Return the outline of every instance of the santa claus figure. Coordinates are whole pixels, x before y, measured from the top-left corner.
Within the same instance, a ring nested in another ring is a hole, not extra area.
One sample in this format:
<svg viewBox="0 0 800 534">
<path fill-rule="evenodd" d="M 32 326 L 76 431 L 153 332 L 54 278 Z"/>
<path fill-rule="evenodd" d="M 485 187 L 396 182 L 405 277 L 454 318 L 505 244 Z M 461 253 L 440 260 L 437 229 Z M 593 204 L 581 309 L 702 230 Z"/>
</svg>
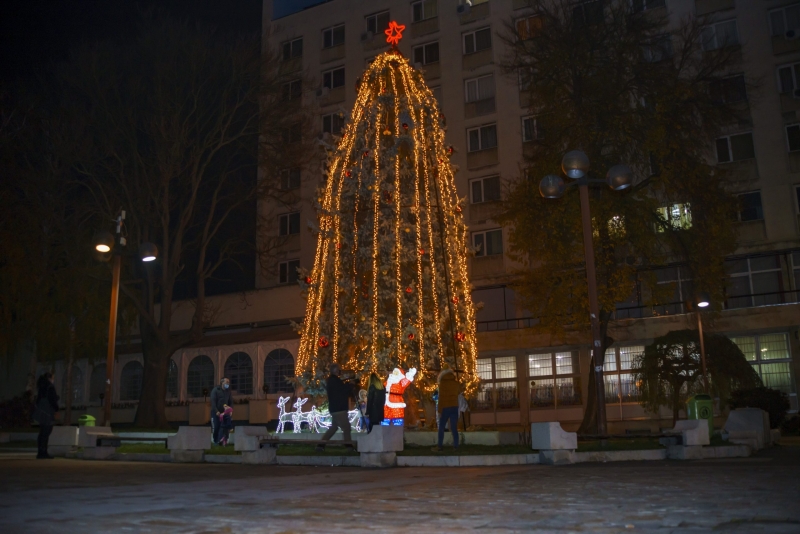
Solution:
<svg viewBox="0 0 800 534">
<path fill-rule="evenodd" d="M 416 373 L 416 369 L 412 368 L 405 374 L 400 369 L 395 368 L 388 378 L 386 384 L 386 390 L 388 394 L 384 408 L 384 419 L 381 424 L 386 426 L 391 425 L 402 426 L 404 423 L 404 410 L 406 405 L 403 401 L 403 394 L 405 390 L 412 382 Z"/>
</svg>

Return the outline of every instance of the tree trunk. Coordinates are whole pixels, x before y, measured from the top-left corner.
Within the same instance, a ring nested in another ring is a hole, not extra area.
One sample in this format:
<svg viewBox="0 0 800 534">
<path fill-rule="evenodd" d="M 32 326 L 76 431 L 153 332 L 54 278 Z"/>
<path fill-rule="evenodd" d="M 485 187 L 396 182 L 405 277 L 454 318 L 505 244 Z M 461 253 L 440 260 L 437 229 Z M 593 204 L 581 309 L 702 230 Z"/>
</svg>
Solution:
<svg viewBox="0 0 800 534">
<path fill-rule="evenodd" d="M 595 366 L 603 367 L 604 361 L 595 364 L 593 357 L 590 361 L 588 392 L 586 402 L 586 407 L 583 419 L 577 433 L 582 434 L 595 435 L 599 433 L 597 419 L 597 412 L 598 408 L 597 404 L 596 377 Z M 600 355 L 604 360 L 606 350 L 614 343 L 614 339 L 607 336 L 608 320 L 605 318 L 609 316 L 600 311 L 601 318 L 600 325 L 602 344 Z"/>
<path fill-rule="evenodd" d="M 143 357 L 144 361 L 141 394 L 134 424 L 136 427 L 149 428 L 170 428 L 165 412 L 168 366 L 172 353 L 170 349 L 157 342 L 151 344 L 143 342 Z"/>
<path fill-rule="evenodd" d="M 71 335 L 70 334 L 69 348 L 67 362 L 65 390 L 63 393 L 65 397 L 65 413 L 62 425 L 71 425 L 71 417 L 73 394 L 73 375 L 72 371 L 74 358 L 74 343 Z"/>
</svg>

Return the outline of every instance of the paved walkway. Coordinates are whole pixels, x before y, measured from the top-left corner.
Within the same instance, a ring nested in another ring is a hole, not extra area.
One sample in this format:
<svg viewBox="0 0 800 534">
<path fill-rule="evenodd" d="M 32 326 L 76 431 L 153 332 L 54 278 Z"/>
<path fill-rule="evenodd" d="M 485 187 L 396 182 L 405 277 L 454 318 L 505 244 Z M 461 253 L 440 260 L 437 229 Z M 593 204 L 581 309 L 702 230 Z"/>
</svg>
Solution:
<svg viewBox="0 0 800 534">
<path fill-rule="evenodd" d="M 510 532 L 685 532 L 800 533 L 800 447 L 779 447 L 748 459 L 580 464 L 566 467 L 528 466 L 485 468 L 402 468 L 387 470 L 364 470 L 357 468 L 157 464 L 68 460 L 36 461 L 20 453 L 0 454 L 0 523 L 4 534 L 26 533 L 157 532 L 183 533 L 214 532 L 248 533 L 265 532 Z"/>
</svg>

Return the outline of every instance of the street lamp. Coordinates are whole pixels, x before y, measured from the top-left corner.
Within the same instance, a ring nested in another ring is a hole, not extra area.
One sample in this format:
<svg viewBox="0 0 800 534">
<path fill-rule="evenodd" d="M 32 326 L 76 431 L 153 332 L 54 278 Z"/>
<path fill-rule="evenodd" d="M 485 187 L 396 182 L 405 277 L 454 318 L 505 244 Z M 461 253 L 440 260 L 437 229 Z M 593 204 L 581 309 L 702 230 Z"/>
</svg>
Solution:
<svg viewBox="0 0 800 534">
<path fill-rule="evenodd" d="M 603 367 L 600 363 L 605 356 L 599 353 L 603 345 L 600 338 L 599 307 L 597 294 L 595 260 L 594 256 L 588 190 L 589 183 L 606 183 L 612 190 L 621 191 L 631 186 L 633 175 L 631 169 L 626 165 L 616 165 L 609 169 L 605 180 L 591 179 L 588 176 L 590 161 L 587 155 L 579 150 L 573 150 L 566 153 L 562 160 L 562 171 L 572 182 L 566 185 L 559 175 L 547 175 L 540 182 L 540 194 L 546 199 L 556 199 L 562 197 L 568 187 L 577 186 L 579 190 L 588 288 L 592 342 L 592 355 L 595 366 L 595 374 L 598 434 L 606 435 L 605 388 L 602 372 Z"/>
<path fill-rule="evenodd" d="M 699 292 L 696 296 L 694 302 L 693 302 L 697 320 L 700 345 L 702 374 L 704 386 L 704 392 L 708 395 L 710 390 L 709 385 L 706 362 L 702 320 L 700 312 L 701 308 L 707 308 L 710 304 L 710 295 L 706 292 Z"/>
<path fill-rule="evenodd" d="M 95 250 L 102 253 L 112 253 L 113 258 L 112 273 L 112 281 L 106 371 L 106 384 L 104 397 L 104 425 L 111 425 L 112 388 L 114 375 L 114 366 L 116 339 L 116 332 L 121 265 L 121 258 L 125 254 L 122 248 L 126 246 L 126 238 L 120 235 L 125 218 L 125 211 L 121 210 L 116 219 L 116 236 L 107 231 L 100 231 L 95 234 L 93 242 Z M 139 256 L 142 261 L 149 262 L 157 258 L 158 251 L 156 246 L 151 243 L 143 243 L 139 250 Z"/>
</svg>

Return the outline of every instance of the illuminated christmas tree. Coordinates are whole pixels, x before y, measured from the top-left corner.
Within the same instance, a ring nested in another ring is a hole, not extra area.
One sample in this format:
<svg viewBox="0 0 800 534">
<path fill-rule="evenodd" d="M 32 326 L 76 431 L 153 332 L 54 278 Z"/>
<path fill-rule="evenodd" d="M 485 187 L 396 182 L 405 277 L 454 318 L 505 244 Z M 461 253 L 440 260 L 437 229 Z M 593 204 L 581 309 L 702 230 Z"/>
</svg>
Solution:
<svg viewBox="0 0 800 534">
<path fill-rule="evenodd" d="M 455 370 L 468 397 L 477 389 L 476 359 L 477 355 L 473 305 L 467 270 L 467 233 L 449 159 L 453 149 L 445 145 L 444 118 L 423 77 L 395 47 L 403 27 L 392 23 L 386 33 L 393 48 L 375 58 L 358 82 L 357 98 L 351 115 L 327 160 L 326 177 L 315 199 L 318 212 L 318 237 L 313 270 L 302 273 L 300 282 L 308 299 L 296 369 L 298 381 L 310 395 L 324 395 L 323 382 L 332 361 L 354 372 L 364 381 L 372 371 L 384 378 L 396 367 L 417 369 L 416 386 L 428 392 L 435 390 L 437 374 L 445 363 Z"/>
</svg>

